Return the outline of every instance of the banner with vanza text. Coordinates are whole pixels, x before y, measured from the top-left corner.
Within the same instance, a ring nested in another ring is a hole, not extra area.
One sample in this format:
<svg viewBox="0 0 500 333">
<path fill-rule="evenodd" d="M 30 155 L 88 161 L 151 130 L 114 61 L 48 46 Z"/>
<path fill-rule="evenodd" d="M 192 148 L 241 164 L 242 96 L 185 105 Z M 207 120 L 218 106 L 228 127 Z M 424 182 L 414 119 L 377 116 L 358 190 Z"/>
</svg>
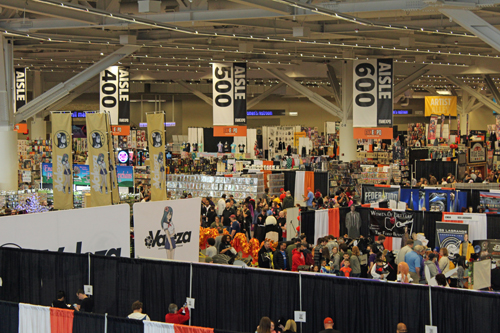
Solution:
<svg viewBox="0 0 500 333">
<path fill-rule="evenodd" d="M 53 162 L 52 167 L 53 190 L 54 208 L 60 210 L 73 208 L 73 169 L 72 146 L 72 120 L 71 113 L 52 113 L 51 117 L 52 123 L 52 158 Z"/>
<path fill-rule="evenodd" d="M 392 126 L 393 120 L 393 59 L 374 59 L 372 60 L 355 60 L 353 66 L 353 127 L 388 127 Z"/>
<path fill-rule="evenodd" d="M 135 203 L 133 207 L 134 219 L 134 229 L 135 255 L 139 258 L 147 258 L 168 259 L 197 262 L 199 257 L 199 222 L 201 211 L 201 198 L 191 198 L 193 199 L 169 200 L 140 203 Z"/>
<path fill-rule="evenodd" d="M 90 199 L 92 207 L 110 205 L 112 204 L 111 197 L 111 191 L 109 179 L 109 165 L 108 136 L 107 119 L 106 121 L 107 114 L 103 113 L 90 113 L 86 116 L 88 148 L 88 153 L 90 172 L 90 188 L 91 197 Z"/>
<path fill-rule="evenodd" d="M 147 114 L 149 154 L 150 169 L 151 177 L 151 201 L 157 201 L 164 200 L 167 198 L 166 193 L 165 153 L 165 128 L 164 113 L 152 113 Z"/>
</svg>

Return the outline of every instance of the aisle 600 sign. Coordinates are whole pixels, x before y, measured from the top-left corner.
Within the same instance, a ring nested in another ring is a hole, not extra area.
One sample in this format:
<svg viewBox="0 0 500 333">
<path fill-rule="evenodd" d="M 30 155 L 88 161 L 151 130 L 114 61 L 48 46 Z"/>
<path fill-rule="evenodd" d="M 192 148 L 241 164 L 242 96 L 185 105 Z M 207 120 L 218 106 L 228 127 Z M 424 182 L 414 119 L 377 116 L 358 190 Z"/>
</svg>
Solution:
<svg viewBox="0 0 500 333">
<path fill-rule="evenodd" d="M 375 60 L 354 61 L 353 70 L 353 127 L 369 127 L 392 126 L 393 104 L 393 59 L 377 59 Z"/>
</svg>

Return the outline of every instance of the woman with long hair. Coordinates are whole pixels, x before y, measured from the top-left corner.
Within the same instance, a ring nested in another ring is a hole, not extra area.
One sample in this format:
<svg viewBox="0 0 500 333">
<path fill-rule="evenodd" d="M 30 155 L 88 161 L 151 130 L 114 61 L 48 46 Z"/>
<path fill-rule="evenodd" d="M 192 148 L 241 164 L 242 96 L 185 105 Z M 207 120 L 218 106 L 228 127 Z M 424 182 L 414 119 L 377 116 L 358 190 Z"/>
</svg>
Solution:
<svg viewBox="0 0 500 333">
<path fill-rule="evenodd" d="M 442 274 L 446 274 L 450 269 L 450 261 L 448 257 L 448 252 L 447 248 L 444 247 L 440 249 L 440 253 L 441 257 L 438 262 L 440 270 L 441 270 Z"/>
<path fill-rule="evenodd" d="M 296 333 L 297 331 L 297 326 L 295 321 L 291 319 L 289 319 L 286 323 L 284 331 L 284 333 Z"/>
<path fill-rule="evenodd" d="M 358 247 L 354 246 L 352 249 L 352 253 L 350 259 L 350 264 L 352 271 L 350 275 L 352 277 L 359 277 L 361 273 L 360 262 L 360 251 Z"/>
<path fill-rule="evenodd" d="M 257 333 L 271 333 L 271 321 L 269 317 L 262 317 L 260 321 L 259 325 L 257 328 Z"/>
<path fill-rule="evenodd" d="M 62 158 L 61 163 L 64 169 L 63 174 L 64 174 L 63 193 L 66 193 L 66 186 L 68 190 L 68 193 L 71 193 L 71 171 L 69 159 L 68 154 L 63 154 Z"/>
<path fill-rule="evenodd" d="M 104 157 L 104 153 L 100 153 L 98 156 L 97 160 L 97 164 L 99 167 L 99 172 L 101 181 L 100 182 L 100 192 L 102 193 L 103 186 L 105 187 L 105 191 L 106 195 L 108 193 L 107 182 L 106 180 L 108 171 Z"/>
<path fill-rule="evenodd" d="M 165 240 L 165 247 L 167 254 L 167 259 L 174 259 L 176 245 L 175 236 L 175 227 L 172 221 L 173 215 L 173 211 L 172 207 L 166 206 L 164 210 L 163 216 L 161 222 L 161 226 L 164 231 L 166 235 Z"/>
</svg>

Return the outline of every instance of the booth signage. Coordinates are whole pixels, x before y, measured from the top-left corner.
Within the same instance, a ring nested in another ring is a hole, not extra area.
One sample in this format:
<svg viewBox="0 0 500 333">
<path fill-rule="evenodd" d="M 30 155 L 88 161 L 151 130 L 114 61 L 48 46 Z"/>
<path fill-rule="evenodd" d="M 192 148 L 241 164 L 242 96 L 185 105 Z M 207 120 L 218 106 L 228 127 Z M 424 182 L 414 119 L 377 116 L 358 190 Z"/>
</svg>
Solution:
<svg viewBox="0 0 500 333">
<path fill-rule="evenodd" d="M 134 187 L 134 171 L 132 166 L 117 166 L 117 172 L 118 186 L 121 187 Z"/>
<path fill-rule="evenodd" d="M 38 214 L 28 214 L 3 217 L 0 227 L 0 247 L 12 247 L 37 250 L 45 250 L 57 252 L 82 253 L 90 253 L 100 255 L 122 257 L 130 257 L 130 208 L 128 204 L 89 208 L 74 210 L 64 210 Z"/>
<path fill-rule="evenodd" d="M 402 237 L 405 233 L 405 228 L 408 228 L 408 233 L 412 234 L 414 218 L 413 212 L 400 212 L 388 210 L 383 210 L 371 209 L 370 212 L 370 222 L 369 227 L 371 235 L 382 235 L 390 237 Z"/>
<path fill-rule="evenodd" d="M 28 134 L 28 128 L 26 123 L 19 123 L 14 126 L 14 130 L 19 133 L 22 134 Z"/>
<path fill-rule="evenodd" d="M 370 185 L 362 186 L 362 203 L 365 204 L 377 203 L 377 202 L 393 200 L 395 201 L 399 201 L 400 186 L 382 187 Z"/>
<path fill-rule="evenodd" d="M 464 239 L 465 234 L 469 233 L 469 224 L 446 222 L 436 222 L 436 244 L 438 244 L 440 248 L 447 248 L 450 257 L 459 252 L 459 248 L 461 243 Z"/>
<path fill-rule="evenodd" d="M 425 116 L 427 117 L 433 115 L 457 116 L 457 96 L 425 96 Z"/>
<path fill-rule="evenodd" d="M 393 120 L 393 59 L 375 59 L 373 60 L 362 60 L 354 61 L 353 86 L 353 127 L 367 127 L 392 126 Z"/>
<path fill-rule="evenodd" d="M 220 126 L 246 125 L 246 71 L 247 73 L 246 63 L 238 63 L 228 64 L 214 63 L 213 66 L 213 126 Z"/>
<path fill-rule="evenodd" d="M 213 136 L 216 137 L 243 137 L 247 135 L 247 127 L 245 126 L 214 126 L 214 132 Z"/>
<path fill-rule="evenodd" d="M 112 66 L 100 73 L 100 112 L 110 112 L 111 118 L 111 123 L 114 125 L 122 124 L 127 126 L 130 122 L 130 93 L 129 72 L 128 68 L 116 66 Z"/>
<path fill-rule="evenodd" d="M 151 113 L 147 115 L 149 152 L 150 156 L 151 188 L 151 201 L 157 201 L 166 200 L 167 196 L 166 189 L 165 158 L 165 139 L 164 114 L 162 113 Z"/>
<path fill-rule="evenodd" d="M 126 136 L 130 135 L 130 126 L 126 125 L 112 125 L 111 128 L 112 135 L 117 136 Z"/>
<path fill-rule="evenodd" d="M 72 119 L 70 113 L 54 113 L 52 116 L 52 148 L 53 154 L 52 158 L 53 166 L 53 188 L 54 208 L 60 210 L 73 208 L 73 178 L 72 137 Z"/>
<path fill-rule="evenodd" d="M 470 164 L 479 163 L 485 163 L 486 161 L 486 148 L 484 142 L 480 141 L 482 142 L 472 142 L 470 147 L 469 150 L 469 162 Z"/>
<path fill-rule="evenodd" d="M 357 127 L 353 128 L 353 135 L 354 139 L 392 139 L 393 137 L 393 129 L 388 127 L 368 128 L 355 128 Z"/>
<path fill-rule="evenodd" d="M 16 68 L 14 69 L 15 81 L 15 112 L 17 112 L 20 108 L 26 104 L 27 98 L 27 87 L 26 72 L 26 68 Z"/>
<path fill-rule="evenodd" d="M 253 110 L 251 111 L 247 111 L 247 116 L 284 116 L 286 115 L 286 111 L 284 110 Z"/>
</svg>

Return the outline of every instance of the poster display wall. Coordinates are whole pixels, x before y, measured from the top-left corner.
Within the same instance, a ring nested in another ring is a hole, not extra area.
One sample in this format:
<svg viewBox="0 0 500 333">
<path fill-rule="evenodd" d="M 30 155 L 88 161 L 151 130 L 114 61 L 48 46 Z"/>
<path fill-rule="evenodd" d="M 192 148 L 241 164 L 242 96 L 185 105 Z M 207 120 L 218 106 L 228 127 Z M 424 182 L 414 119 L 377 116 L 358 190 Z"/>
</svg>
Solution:
<svg viewBox="0 0 500 333">
<path fill-rule="evenodd" d="M 53 163 L 52 173 L 53 179 L 53 187 L 54 209 L 73 209 L 73 168 L 72 145 L 72 138 L 71 134 L 72 128 L 72 122 L 71 113 L 52 113 L 51 117 L 52 123 L 52 147 L 53 153 L 52 157 Z"/>
<path fill-rule="evenodd" d="M 412 212 L 399 211 L 395 211 L 384 209 L 374 209 L 370 211 L 370 222 L 369 227 L 371 235 L 383 235 L 387 237 L 402 237 L 405 232 L 405 227 L 408 228 L 408 233 L 411 234 L 413 229 L 414 216 Z"/>
<path fill-rule="evenodd" d="M 374 59 L 372 60 L 355 60 L 353 67 L 354 71 L 353 76 L 353 127 L 369 127 L 392 126 L 393 120 L 393 59 Z"/>
<path fill-rule="evenodd" d="M 474 252 L 479 255 L 480 258 L 484 258 L 491 257 L 496 263 L 500 258 L 500 239 L 485 239 L 483 240 L 474 240 L 472 244 L 473 244 L 474 248 Z"/>
<path fill-rule="evenodd" d="M 480 202 L 481 206 L 485 207 L 489 212 L 498 212 L 500 209 L 500 193 L 485 192 L 481 191 L 480 194 Z"/>
<path fill-rule="evenodd" d="M 191 198 L 193 199 L 169 200 L 140 203 L 135 203 L 133 209 L 134 214 L 135 250 L 136 257 L 143 258 L 169 259 L 198 262 L 199 257 L 199 236 L 201 205 L 201 198 Z"/>
<path fill-rule="evenodd" d="M 130 206 L 126 204 L 110 206 L 87 208 L 75 210 L 67 210 L 33 214 L 10 216 L 3 217 L 0 226 L 0 247 L 11 247 L 29 249 L 76 253 L 91 253 L 100 255 L 130 257 Z"/>
</svg>

